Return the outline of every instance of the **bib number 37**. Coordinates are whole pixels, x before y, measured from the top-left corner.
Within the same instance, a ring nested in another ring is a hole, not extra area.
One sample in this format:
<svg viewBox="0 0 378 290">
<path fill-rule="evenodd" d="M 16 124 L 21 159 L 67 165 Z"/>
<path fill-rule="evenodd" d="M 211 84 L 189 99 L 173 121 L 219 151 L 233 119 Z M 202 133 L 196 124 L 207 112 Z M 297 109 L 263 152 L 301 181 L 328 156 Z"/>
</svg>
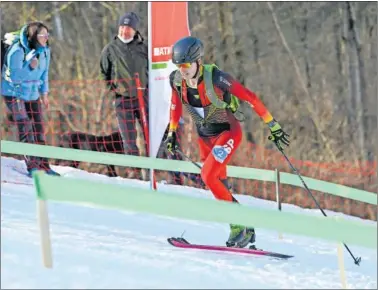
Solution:
<svg viewBox="0 0 378 290">
<path fill-rule="evenodd" d="M 233 139 L 229 139 L 226 143 L 225 145 L 217 145 L 213 147 L 212 152 L 213 155 L 216 161 L 223 163 L 234 148 L 234 141 Z"/>
</svg>

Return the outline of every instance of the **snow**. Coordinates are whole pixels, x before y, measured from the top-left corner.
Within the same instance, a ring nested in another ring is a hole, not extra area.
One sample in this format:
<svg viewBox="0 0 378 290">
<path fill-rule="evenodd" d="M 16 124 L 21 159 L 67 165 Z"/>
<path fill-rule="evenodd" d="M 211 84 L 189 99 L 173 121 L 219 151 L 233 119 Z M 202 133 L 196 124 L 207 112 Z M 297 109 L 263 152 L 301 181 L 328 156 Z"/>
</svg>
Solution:
<svg viewBox="0 0 378 290">
<path fill-rule="evenodd" d="M 100 288 L 105 289 L 123 288 L 155 288 L 228 289 L 317 288 L 342 288 L 337 256 L 337 244 L 322 240 L 282 233 L 283 239 L 279 238 L 278 232 L 257 228 L 257 247 L 296 256 L 289 260 L 276 260 L 271 258 L 228 253 L 208 252 L 175 248 L 169 245 L 165 239 L 172 236 L 180 236 L 185 230 L 184 237 L 194 243 L 201 243 L 223 245 L 228 235 L 228 225 L 187 220 L 137 213 L 50 202 L 48 202 L 54 263 L 53 269 L 46 269 L 42 266 L 39 236 L 39 232 L 37 227 L 35 193 L 32 180 L 21 173 L 25 170 L 24 163 L 12 158 L 1 157 L 1 288 L 33 289 L 52 288 Z M 348 288 L 377 289 L 377 250 L 349 245 L 354 255 L 362 257 L 361 265 L 357 267 L 345 249 L 344 260 Z M 108 177 L 68 167 L 53 166 L 63 177 L 78 178 L 150 188 L 147 182 Z M 210 192 L 194 188 L 162 184 L 158 187 L 179 194 L 203 198 L 213 198 Z M 277 208 L 276 203 L 242 195 L 236 197 L 243 203 L 254 207 Z M 299 212 L 317 215 L 322 214 L 317 210 L 305 210 L 293 205 L 283 204 L 283 211 Z M 376 225 L 377 223 L 328 211 L 328 215 L 334 215 Z"/>
</svg>

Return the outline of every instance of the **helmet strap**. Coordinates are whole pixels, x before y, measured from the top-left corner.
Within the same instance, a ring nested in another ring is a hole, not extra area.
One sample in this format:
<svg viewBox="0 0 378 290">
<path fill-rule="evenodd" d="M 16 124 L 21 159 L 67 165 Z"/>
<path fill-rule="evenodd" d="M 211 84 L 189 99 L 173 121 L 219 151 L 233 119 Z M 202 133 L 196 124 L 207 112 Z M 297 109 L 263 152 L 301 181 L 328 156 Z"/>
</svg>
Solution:
<svg viewBox="0 0 378 290">
<path fill-rule="evenodd" d="M 196 72 L 193 77 L 193 79 L 195 79 L 199 77 L 200 68 L 200 64 L 198 60 L 196 60 L 197 68 Z"/>
</svg>

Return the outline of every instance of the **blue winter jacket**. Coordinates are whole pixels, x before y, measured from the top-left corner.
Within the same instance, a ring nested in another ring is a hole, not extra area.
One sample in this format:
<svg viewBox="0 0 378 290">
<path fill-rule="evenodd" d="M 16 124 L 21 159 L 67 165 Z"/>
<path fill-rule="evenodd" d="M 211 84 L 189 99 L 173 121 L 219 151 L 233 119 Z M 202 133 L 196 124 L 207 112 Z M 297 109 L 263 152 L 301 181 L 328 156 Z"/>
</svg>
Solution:
<svg viewBox="0 0 378 290">
<path fill-rule="evenodd" d="M 47 47 L 40 47 L 34 51 L 29 48 L 26 32 L 27 27 L 26 25 L 21 28 L 19 41 L 12 45 L 5 57 L 4 63 L 5 63 L 2 69 L 1 90 L 2 96 L 12 96 L 27 101 L 37 100 L 41 95 L 49 91 L 48 78 L 50 59 L 50 49 Z M 38 56 L 39 54 L 38 65 L 34 70 L 29 65 L 34 56 Z"/>
</svg>

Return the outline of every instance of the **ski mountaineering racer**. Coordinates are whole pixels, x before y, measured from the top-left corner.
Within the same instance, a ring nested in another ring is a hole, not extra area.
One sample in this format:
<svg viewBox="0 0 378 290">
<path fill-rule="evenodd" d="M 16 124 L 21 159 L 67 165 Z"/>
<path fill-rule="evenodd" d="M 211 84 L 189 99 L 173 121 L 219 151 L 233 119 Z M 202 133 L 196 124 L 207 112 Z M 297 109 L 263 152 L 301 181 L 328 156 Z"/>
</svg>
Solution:
<svg viewBox="0 0 378 290">
<path fill-rule="evenodd" d="M 166 141 L 167 150 L 173 154 L 176 147 L 176 131 L 182 112 L 182 106 L 186 108 L 196 125 L 199 138 L 200 159 L 203 164 L 201 175 L 203 181 L 217 199 L 232 202 L 238 202 L 232 195 L 228 187 L 226 167 L 242 140 L 242 131 L 240 123 L 240 112 L 238 111 L 239 99 L 249 102 L 254 110 L 268 126 L 271 132 L 270 138 L 279 148 L 283 149 L 282 145 L 289 146 L 289 135 L 283 131 L 280 125 L 273 117 L 258 97 L 228 74 L 222 71 L 213 64 L 203 64 L 204 46 L 198 38 L 192 37 L 184 37 L 176 42 L 172 49 L 172 62 L 179 68 L 170 74 L 170 84 L 172 89 L 169 130 Z M 255 229 L 247 226 L 231 224 L 229 237 L 225 244 L 230 247 L 246 247 L 249 243 L 255 243 Z"/>
</svg>

